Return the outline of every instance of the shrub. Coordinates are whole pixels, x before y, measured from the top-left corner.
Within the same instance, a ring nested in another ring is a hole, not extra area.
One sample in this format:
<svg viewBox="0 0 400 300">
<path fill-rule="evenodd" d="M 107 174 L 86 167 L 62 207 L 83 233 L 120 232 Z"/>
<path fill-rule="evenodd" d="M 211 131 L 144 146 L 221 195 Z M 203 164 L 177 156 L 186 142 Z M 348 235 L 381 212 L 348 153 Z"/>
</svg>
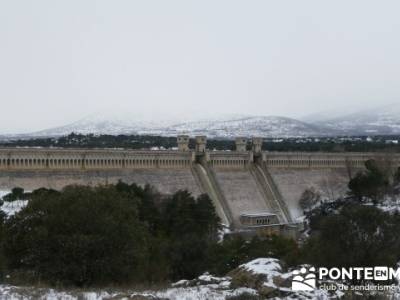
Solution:
<svg viewBox="0 0 400 300">
<path fill-rule="evenodd" d="M 4 245 L 4 227 L 5 215 L 0 209 L 0 280 L 2 280 L 4 276 L 5 268 L 5 259 L 3 251 Z"/>
<path fill-rule="evenodd" d="M 319 266 L 332 267 L 377 266 L 382 265 L 389 266 L 393 266 L 399 261 L 400 257 L 398 250 L 400 246 L 400 215 L 391 215 L 371 206 L 357 205 L 352 204 L 342 207 L 338 214 L 334 214 L 320 218 L 318 226 L 319 232 L 313 235 L 302 248 L 306 262 Z"/>
<path fill-rule="evenodd" d="M 366 171 L 357 173 L 356 176 L 351 179 L 348 185 L 351 195 L 355 196 L 361 201 L 365 197 L 371 198 L 375 202 L 377 202 L 379 197 L 386 191 L 389 185 L 389 180 L 385 172 L 381 171 L 376 161 L 372 160 L 368 160 L 365 164 L 366 167 Z"/>
<path fill-rule="evenodd" d="M 262 240 L 256 237 L 250 241 L 246 241 L 240 237 L 235 237 L 227 239 L 211 248 L 209 256 L 211 269 L 210 271 L 218 275 L 224 275 L 235 268 L 256 258 L 265 257 L 271 257 L 284 260 L 289 265 L 296 265 L 299 261 L 300 251 L 295 240 L 276 235 L 274 235 Z"/>
<path fill-rule="evenodd" d="M 32 272 L 37 279 L 42 279 L 53 283 L 60 282 L 82 286 L 96 283 L 113 282 L 124 282 L 140 278 L 139 266 L 141 261 L 146 259 L 146 245 L 147 235 L 137 217 L 137 203 L 125 195 L 117 192 L 114 186 L 93 188 L 78 186 L 66 187 L 61 193 L 44 190 L 35 194 L 27 207 L 6 222 L 5 229 L 6 233 L 5 252 L 11 269 L 15 270 Z"/>
<path fill-rule="evenodd" d="M 209 261 L 207 255 L 211 247 L 216 244 L 220 222 L 210 198 L 203 194 L 196 199 L 186 191 L 179 191 L 170 196 L 162 196 L 149 186 L 141 187 L 134 184 L 129 185 L 119 181 L 117 184 L 97 187 L 73 186 L 66 187 L 61 192 L 41 188 L 28 195 L 31 199 L 26 207 L 5 222 L 4 233 L 4 245 L 8 269 L 20 283 L 31 281 L 43 281 L 53 284 L 74 285 L 81 286 L 103 284 L 123 284 L 131 282 L 158 282 L 186 278 L 191 279 L 205 272 L 208 268 Z M 0 230 L 0 245 L 2 240 Z"/>
<path fill-rule="evenodd" d="M 316 189 L 312 187 L 307 189 L 302 193 L 299 202 L 300 207 L 304 210 L 308 210 L 310 209 L 321 200 L 321 195 L 315 190 Z"/>
</svg>

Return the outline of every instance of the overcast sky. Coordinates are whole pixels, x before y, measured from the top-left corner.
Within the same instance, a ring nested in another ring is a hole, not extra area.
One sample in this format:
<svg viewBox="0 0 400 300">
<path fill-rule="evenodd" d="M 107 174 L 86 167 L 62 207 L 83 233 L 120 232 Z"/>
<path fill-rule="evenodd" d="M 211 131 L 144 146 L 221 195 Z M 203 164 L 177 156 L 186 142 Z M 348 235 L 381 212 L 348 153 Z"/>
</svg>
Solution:
<svg viewBox="0 0 400 300">
<path fill-rule="evenodd" d="M 27 132 L 70 123 L 92 113 L 111 110 L 138 113 L 148 117 L 178 114 L 226 114 L 237 113 L 299 117 L 320 111 L 335 110 L 346 107 L 361 108 L 400 101 L 400 1 L 347 1 L 268 0 L 152 1 L 49 0 L 45 1 L 0 0 L 0 133 Z"/>
</svg>

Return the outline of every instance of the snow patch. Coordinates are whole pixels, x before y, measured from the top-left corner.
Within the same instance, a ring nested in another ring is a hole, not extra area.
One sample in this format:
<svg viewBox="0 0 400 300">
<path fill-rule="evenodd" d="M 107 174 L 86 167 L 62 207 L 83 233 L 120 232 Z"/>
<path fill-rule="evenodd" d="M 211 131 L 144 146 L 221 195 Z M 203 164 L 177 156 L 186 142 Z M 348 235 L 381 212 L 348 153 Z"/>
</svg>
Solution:
<svg viewBox="0 0 400 300">
<path fill-rule="evenodd" d="M 4 212 L 8 217 L 13 216 L 13 215 L 21 210 L 27 205 L 28 201 L 29 200 L 17 200 L 15 201 L 10 202 L 4 201 L 4 202 L 2 206 L 0 206 L 0 210 Z M 0 199 L 1 199 L 6 195 L 10 193 L 10 191 L 8 191 L 0 190 Z"/>
<path fill-rule="evenodd" d="M 2 206 L 0 208 L 8 217 L 12 216 L 16 213 L 23 209 L 28 203 L 28 200 L 15 200 L 17 201 L 9 202 L 4 202 Z"/>
<path fill-rule="evenodd" d="M 246 270 L 255 274 L 270 275 L 276 276 L 281 275 L 282 268 L 280 264 L 278 259 L 270 258 L 259 258 L 247 263 L 239 266 L 239 268 L 242 268 Z"/>
</svg>

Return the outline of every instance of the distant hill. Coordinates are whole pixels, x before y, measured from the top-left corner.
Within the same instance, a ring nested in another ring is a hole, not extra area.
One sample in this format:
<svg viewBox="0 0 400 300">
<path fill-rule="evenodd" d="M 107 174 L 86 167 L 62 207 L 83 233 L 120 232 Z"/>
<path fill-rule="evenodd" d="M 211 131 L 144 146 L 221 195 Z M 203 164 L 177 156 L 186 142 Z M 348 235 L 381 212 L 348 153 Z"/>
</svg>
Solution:
<svg viewBox="0 0 400 300">
<path fill-rule="evenodd" d="M 258 116 L 240 115 L 217 117 L 207 119 L 181 120 L 177 119 L 161 120 L 146 120 L 137 115 L 108 115 L 96 114 L 67 125 L 28 134 L 22 136 L 33 136 L 38 137 L 67 135 L 72 132 L 84 134 L 109 134 L 113 135 L 124 134 L 134 134 L 172 136 L 179 134 L 197 135 L 202 134 L 215 138 L 231 138 L 239 136 L 284 137 L 326 136 L 345 135 L 381 135 L 400 134 L 400 104 L 394 104 L 373 109 L 349 114 L 343 114 L 339 117 L 330 118 L 329 112 L 324 112 L 319 116 L 313 115 L 300 121 L 292 118 L 277 116 Z"/>
<path fill-rule="evenodd" d="M 174 125 L 169 128 L 169 134 L 175 134 L 185 132 L 192 134 L 205 134 L 212 137 L 225 137 L 227 138 L 239 136 L 252 136 L 275 137 L 292 137 L 329 135 L 331 133 L 322 129 L 321 126 L 316 126 L 290 118 L 277 116 L 246 116 L 248 117 L 243 117 L 226 120 L 218 120 L 218 119 L 206 121 L 191 122 Z"/>
<path fill-rule="evenodd" d="M 37 132 L 30 134 L 36 136 L 55 136 L 66 135 L 72 132 L 86 134 L 90 133 L 101 134 L 150 134 L 168 136 L 183 134 L 197 135 L 202 134 L 212 137 L 229 138 L 239 136 L 290 137 L 311 136 L 319 136 L 332 134 L 333 130 L 325 130 L 318 126 L 310 124 L 289 118 L 276 116 L 240 116 L 242 117 L 224 118 L 216 118 L 205 120 L 181 122 L 177 123 L 164 121 L 159 123 L 155 122 L 136 121 L 126 122 L 119 120 L 108 120 L 89 117 L 68 125 Z"/>
<path fill-rule="evenodd" d="M 366 110 L 330 119 L 316 121 L 311 123 L 316 126 L 323 126 L 331 130 L 338 131 L 351 135 L 383 135 L 400 134 L 400 103 L 393 104 Z"/>
</svg>

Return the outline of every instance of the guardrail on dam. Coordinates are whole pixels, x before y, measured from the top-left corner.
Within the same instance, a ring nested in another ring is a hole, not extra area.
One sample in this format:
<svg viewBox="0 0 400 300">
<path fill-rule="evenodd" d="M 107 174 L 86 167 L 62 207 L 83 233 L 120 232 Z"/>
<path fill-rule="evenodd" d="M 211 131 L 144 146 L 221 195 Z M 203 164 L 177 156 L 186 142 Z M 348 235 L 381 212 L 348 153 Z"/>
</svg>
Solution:
<svg viewBox="0 0 400 300">
<path fill-rule="evenodd" d="M 211 151 L 206 149 L 206 136 L 196 136 L 196 149 L 189 149 L 189 136 L 178 136 L 178 151 L 144 151 L 112 149 L 69 149 L 47 148 L 0 148 L 0 189 L 9 189 L 18 186 L 28 189 L 43 187 L 60 189 L 67 184 L 98 184 L 111 183 L 120 180 L 142 184 L 148 183 L 155 186 L 160 192 L 171 193 L 180 189 L 187 189 L 195 195 L 206 192 L 214 202 L 218 213 L 224 223 L 236 228 L 245 228 L 240 216 L 275 215 L 278 224 L 291 224 L 301 213 L 298 204 L 299 198 L 304 189 L 313 185 L 323 191 L 326 184 L 335 193 L 346 187 L 349 172 L 363 167 L 366 160 L 373 159 L 390 162 L 396 165 L 400 164 L 400 155 L 379 153 L 311 153 L 275 152 L 261 151 L 262 139 L 257 137 L 252 140 L 252 150 L 246 151 L 247 140 L 243 138 L 236 138 L 236 151 Z M 255 220 L 267 228 L 270 220 Z"/>
</svg>

